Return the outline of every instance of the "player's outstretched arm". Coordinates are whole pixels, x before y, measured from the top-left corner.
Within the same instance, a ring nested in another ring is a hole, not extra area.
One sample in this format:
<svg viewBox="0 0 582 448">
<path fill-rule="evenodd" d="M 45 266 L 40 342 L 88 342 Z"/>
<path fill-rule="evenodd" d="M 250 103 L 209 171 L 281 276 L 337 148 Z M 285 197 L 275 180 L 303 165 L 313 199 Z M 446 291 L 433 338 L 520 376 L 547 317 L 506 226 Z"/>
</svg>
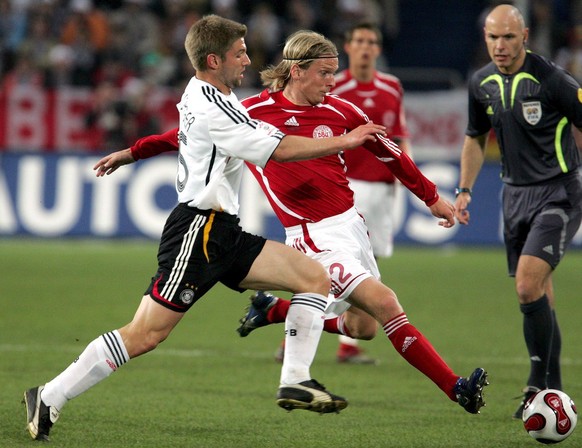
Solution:
<svg viewBox="0 0 582 448">
<path fill-rule="evenodd" d="M 97 171 L 96 176 L 100 177 L 111 174 L 121 166 L 133 163 L 138 160 L 149 158 L 167 152 L 174 151 L 178 151 L 179 147 L 178 142 L 178 128 L 174 128 L 162 134 L 151 135 L 138 139 L 131 147 L 110 154 L 104 157 L 92 168 Z"/>
<path fill-rule="evenodd" d="M 122 150 L 114 152 L 106 156 L 101 159 L 95 164 L 93 168 L 96 172 L 96 177 L 101 177 L 105 175 L 110 175 L 115 171 L 121 166 L 129 164 L 136 162 L 135 161 L 130 148 L 127 148 Z"/>
<path fill-rule="evenodd" d="M 311 159 L 339 153 L 344 150 L 353 149 L 369 141 L 376 141 L 379 135 L 384 136 L 386 128 L 382 125 L 378 125 L 371 122 L 359 126 L 348 133 L 337 137 L 323 138 L 319 139 L 290 135 L 286 135 L 276 149 L 272 156 L 273 160 L 280 162 L 285 162 Z"/>
<path fill-rule="evenodd" d="M 373 142 L 377 141 L 377 136 L 380 135 L 384 137 L 386 136 L 386 130 L 385 126 L 373 123 L 371 120 L 367 123 L 359 126 L 343 136 L 345 140 L 344 145 L 344 149 L 353 149 L 363 145 L 364 144 L 369 141 Z"/>
</svg>

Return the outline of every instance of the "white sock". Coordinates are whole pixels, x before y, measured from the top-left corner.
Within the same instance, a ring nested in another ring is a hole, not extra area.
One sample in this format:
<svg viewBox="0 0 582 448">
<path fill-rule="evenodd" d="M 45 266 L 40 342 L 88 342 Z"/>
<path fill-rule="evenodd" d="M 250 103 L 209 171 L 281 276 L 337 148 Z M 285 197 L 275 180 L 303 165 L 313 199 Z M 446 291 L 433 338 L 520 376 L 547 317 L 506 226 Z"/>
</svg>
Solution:
<svg viewBox="0 0 582 448">
<path fill-rule="evenodd" d="M 60 411 L 67 401 L 76 397 L 107 377 L 130 359 L 118 330 L 115 330 L 100 336 L 91 342 L 77 359 L 59 375 L 46 384 L 41 394 L 42 401 L 48 406 L 53 406 Z"/>
<path fill-rule="evenodd" d="M 349 345 L 354 347 L 358 347 L 358 342 L 357 340 L 345 335 L 339 335 L 338 338 L 340 344 L 344 344 Z"/>
<path fill-rule="evenodd" d="M 311 379 L 310 372 L 310 367 L 313 361 L 321 335 L 325 318 L 324 311 L 327 304 L 327 297 L 319 294 L 311 293 L 296 294 L 291 298 L 291 302 L 285 323 L 285 352 L 281 375 L 281 385 L 296 384 Z"/>
</svg>

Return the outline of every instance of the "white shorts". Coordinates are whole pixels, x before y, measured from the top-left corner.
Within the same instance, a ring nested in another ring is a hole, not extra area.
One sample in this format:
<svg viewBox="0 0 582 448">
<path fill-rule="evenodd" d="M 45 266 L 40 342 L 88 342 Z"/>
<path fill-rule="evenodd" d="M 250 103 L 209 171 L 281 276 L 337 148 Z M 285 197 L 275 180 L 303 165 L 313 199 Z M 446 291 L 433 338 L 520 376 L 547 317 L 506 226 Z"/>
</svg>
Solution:
<svg viewBox="0 0 582 448">
<path fill-rule="evenodd" d="M 359 284 L 364 280 L 371 277 L 380 279 L 380 273 L 372 249 L 366 226 L 362 218 L 354 207 L 341 214 L 328 218 L 316 223 L 310 223 L 286 228 L 286 244 L 303 252 L 310 257 L 320 262 L 329 272 L 332 283 L 326 311 L 326 318 L 338 316 L 351 306 L 345 301 Z"/>
<path fill-rule="evenodd" d="M 393 238 L 395 197 L 396 185 L 383 182 L 373 182 L 351 179 L 349 179 L 350 187 L 354 192 L 354 199 L 357 210 L 364 216 L 365 222 L 369 232 L 373 251 L 376 257 L 390 257 L 393 253 Z"/>
</svg>

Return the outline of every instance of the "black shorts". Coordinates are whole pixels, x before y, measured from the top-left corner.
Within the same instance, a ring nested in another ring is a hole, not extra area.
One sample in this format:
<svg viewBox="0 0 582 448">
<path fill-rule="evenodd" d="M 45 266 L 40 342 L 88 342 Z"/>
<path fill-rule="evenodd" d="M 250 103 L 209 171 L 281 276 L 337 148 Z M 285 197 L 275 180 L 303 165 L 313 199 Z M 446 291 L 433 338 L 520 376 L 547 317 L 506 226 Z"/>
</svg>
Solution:
<svg viewBox="0 0 582 448">
<path fill-rule="evenodd" d="M 506 249 L 509 275 L 515 277 L 519 256 L 524 255 L 531 255 L 545 260 L 554 270 L 564 255 L 566 249 L 580 227 L 582 216 L 582 183 L 579 174 L 575 172 L 541 185 L 523 186 L 503 185 L 503 196 L 504 236 Z"/>
<path fill-rule="evenodd" d="M 261 252 L 266 239 L 243 231 L 236 216 L 210 210 L 200 210 L 180 203 L 168 217 L 161 238 L 158 254 L 158 270 L 146 292 L 157 302 L 170 309 L 179 312 L 185 312 L 200 298 L 218 282 L 240 292 L 244 291 L 238 284 L 246 277 L 254 261 Z"/>
</svg>

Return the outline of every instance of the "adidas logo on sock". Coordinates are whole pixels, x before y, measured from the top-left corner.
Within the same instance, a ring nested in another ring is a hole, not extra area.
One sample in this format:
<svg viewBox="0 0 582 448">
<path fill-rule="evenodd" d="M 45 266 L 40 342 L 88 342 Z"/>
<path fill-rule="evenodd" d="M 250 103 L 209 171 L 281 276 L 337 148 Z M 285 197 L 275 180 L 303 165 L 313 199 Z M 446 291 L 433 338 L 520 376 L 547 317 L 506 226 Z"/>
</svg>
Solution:
<svg viewBox="0 0 582 448">
<path fill-rule="evenodd" d="M 299 124 L 294 116 L 291 117 L 291 118 L 287 120 L 284 124 L 287 126 L 299 126 Z"/>
<path fill-rule="evenodd" d="M 406 337 L 403 344 L 402 349 L 402 353 L 404 353 L 410 346 L 413 343 L 417 340 L 416 336 L 411 336 L 413 337 Z"/>
</svg>

